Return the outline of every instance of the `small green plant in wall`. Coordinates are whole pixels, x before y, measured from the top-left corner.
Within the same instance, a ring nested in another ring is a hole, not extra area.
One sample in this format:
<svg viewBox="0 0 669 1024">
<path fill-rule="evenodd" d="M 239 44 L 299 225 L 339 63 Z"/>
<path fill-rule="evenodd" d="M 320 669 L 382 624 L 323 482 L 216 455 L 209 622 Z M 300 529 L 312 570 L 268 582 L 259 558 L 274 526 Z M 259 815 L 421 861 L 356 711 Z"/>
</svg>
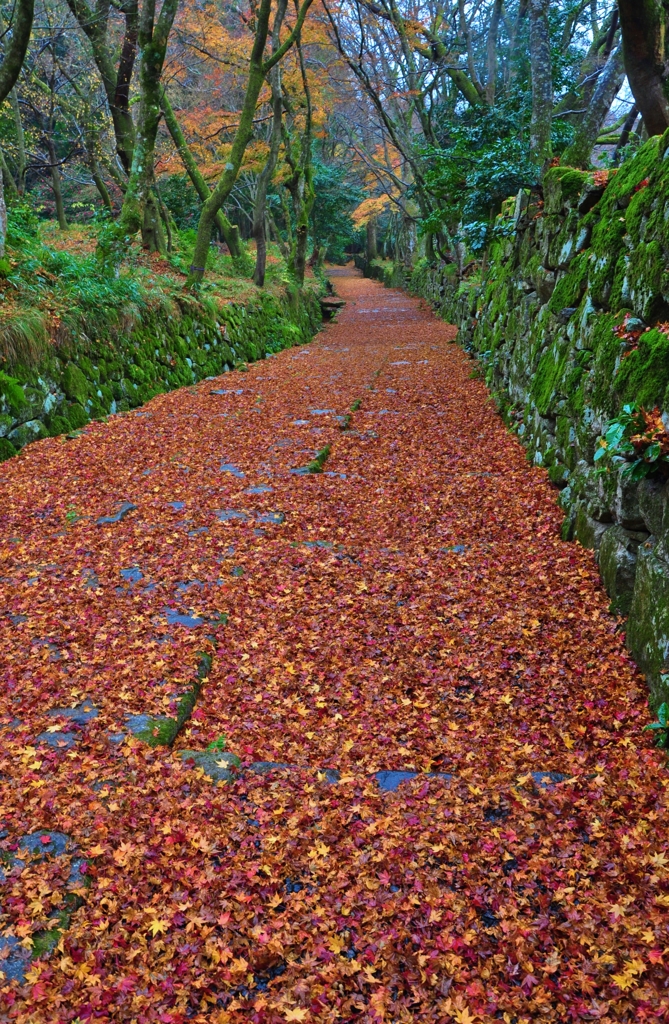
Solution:
<svg viewBox="0 0 669 1024">
<path fill-rule="evenodd" d="M 225 736 L 221 736 L 209 743 L 206 749 L 209 752 L 221 752 L 225 751 L 227 745 L 227 741 Z"/>
<path fill-rule="evenodd" d="M 644 731 L 648 730 L 657 733 L 656 746 L 665 750 L 669 750 L 669 703 L 663 702 L 658 709 L 656 721 L 644 727 Z"/>
<path fill-rule="evenodd" d="M 669 435 L 663 421 L 660 410 L 656 406 L 651 413 L 633 404 L 626 404 L 616 418 L 611 420 L 604 435 L 599 440 L 599 445 L 594 456 L 594 462 L 603 464 L 599 468 L 605 471 L 613 458 L 624 459 L 627 464 L 622 473 L 632 481 L 637 481 L 651 475 L 669 476 Z"/>
</svg>

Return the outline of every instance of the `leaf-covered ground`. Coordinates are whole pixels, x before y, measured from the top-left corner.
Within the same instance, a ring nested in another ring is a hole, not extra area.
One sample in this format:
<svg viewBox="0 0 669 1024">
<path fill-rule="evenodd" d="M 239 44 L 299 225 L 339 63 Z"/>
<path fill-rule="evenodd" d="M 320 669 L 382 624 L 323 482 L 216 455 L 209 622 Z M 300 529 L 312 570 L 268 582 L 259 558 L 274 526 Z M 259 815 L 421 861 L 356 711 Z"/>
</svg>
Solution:
<svg viewBox="0 0 669 1024">
<path fill-rule="evenodd" d="M 648 720 L 645 686 L 625 652 L 620 622 L 609 616 L 591 553 L 560 541 L 555 492 L 503 426 L 452 331 L 416 301 L 349 274 L 337 282 L 348 304 L 338 320 L 308 346 L 153 401 L 140 411 L 90 425 L 79 438 L 35 443 L 0 470 L 1 561 L 0 855 L 4 876 L 0 909 L 0 1017 L 13 1022 L 245 1022 L 652 1021 L 669 1019 L 667 772 L 642 727 Z M 205 654 L 213 659 L 191 715 L 171 747 L 150 745 L 130 732 L 139 715 L 176 718 L 181 695 L 192 688 Z M 232 782 L 214 781 L 188 755 L 220 739 L 243 763 Z M 297 473 L 321 453 L 323 473 Z M 288 766 L 258 771 L 257 761 Z"/>
</svg>

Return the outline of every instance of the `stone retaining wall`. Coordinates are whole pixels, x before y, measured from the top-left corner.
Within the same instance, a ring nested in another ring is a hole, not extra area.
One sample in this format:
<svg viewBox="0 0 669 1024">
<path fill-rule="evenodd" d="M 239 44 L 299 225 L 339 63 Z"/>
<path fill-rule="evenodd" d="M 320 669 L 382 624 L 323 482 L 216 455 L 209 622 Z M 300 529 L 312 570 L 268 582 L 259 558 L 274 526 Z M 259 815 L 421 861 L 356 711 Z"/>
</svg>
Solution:
<svg viewBox="0 0 669 1024">
<path fill-rule="evenodd" d="M 156 394 L 196 382 L 208 376 L 217 376 L 243 362 L 253 361 L 292 345 L 309 341 L 321 323 L 320 303 L 315 292 L 290 290 L 281 298 L 263 293 L 252 305 L 231 304 L 217 307 L 212 301 L 202 302 L 186 295 L 162 304 L 127 326 L 127 330 L 49 348 L 49 354 L 38 367 L 17 366 L 0 373 L 0 461 L 10 457 L 26 444 L 39 438 L 71 432 L 93 419 L 141 405 Z"/>
<path fill-rule="evenodd" d="M 517 432 L 534 463 L 545 466 L 565 513 L 564 536 L 594 549 L 614 611 L 628 616 L 627 639 L 631 653 L 648 679 L 654 706 L 669 698 L 669 485 L 658 477 L 631 484 L 624 478 L 622 459 L 602 473 L 592 460 L 601 434 L 624 404 L 632 401 L 649 410 L 659 405 L 669 426 L 669 238 L 669 133 L 648 143 L 609 180 L 566 167 L 553 167 L 544 178 L 543 200 L 524 192 L 505 204 L 481 275 L 460 281 L 455 266 L 418 264 L 411 275 L 384 267 L 376 273 L 386 284 L 403 285 L 428 299 L 442 316 L 460 326 L 460 342 L 481 361 L 488 383 L 509 426 Z M 643 332 L 632 345 L 616 331 L 627 316 L 626 329 Z"/>
</svg>

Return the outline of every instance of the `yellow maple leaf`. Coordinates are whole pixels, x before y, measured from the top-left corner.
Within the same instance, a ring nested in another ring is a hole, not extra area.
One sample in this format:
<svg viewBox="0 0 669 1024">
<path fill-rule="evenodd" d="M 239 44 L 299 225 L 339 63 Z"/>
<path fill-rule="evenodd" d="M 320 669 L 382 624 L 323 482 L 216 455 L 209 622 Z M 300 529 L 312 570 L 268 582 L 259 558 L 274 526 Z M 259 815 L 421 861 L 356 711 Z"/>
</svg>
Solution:
<svg viewBox="0 0 669 1024">
<path fill-rule="evenodd" d="M 155 918 L 149 922 L 149 928 L 154 937 L 160 933 L 165 934 L 169 926 L 169 922 Z"/>
<path fill-rule="evenodd" d="M 566 734 L 562 734 L 562 738 L 565 745 L 570 751 L 575 745 L 575 741 L 571 737 Z"/>
<path fill-rule="evenodd" d="M 308 1011 L 305 1009 L 297 1007 L 286 1011 L 285 1014 L 285 1021 L 303 1021 L 307 1017 Z"/>
</svg>

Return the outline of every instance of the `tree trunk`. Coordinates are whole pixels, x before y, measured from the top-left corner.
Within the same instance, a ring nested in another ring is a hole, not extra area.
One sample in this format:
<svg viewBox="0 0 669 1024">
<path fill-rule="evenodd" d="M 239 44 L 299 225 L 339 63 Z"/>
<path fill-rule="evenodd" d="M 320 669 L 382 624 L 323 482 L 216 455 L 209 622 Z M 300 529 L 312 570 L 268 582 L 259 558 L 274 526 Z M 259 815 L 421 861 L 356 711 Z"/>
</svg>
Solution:
<svg viewBox="0 0 669 1024">
<path fill-rule="evenodd" d="M 16 200 L 19 198 L 19 194 L 16 183 L 14 179 L 5 157 L 4 153 L 0 148 L 0 164 L 2 173 L 1 176 L 5 191 L 9 194 L 10 198 Z"/>
<path fill-rule="evenodd" d="M 161 89 L 161 105 L 166 125 L 192 183 L 201 201 L 205 202 L 212 193 L 197 165 L 184 136 L 173 109 L 164 89 Z M 218 211 L 215 222 L 230 251 L 231 257 L 236 258 L 242 256 L 242 247 L 238 226 L 231 224 L 223 212 Z"/>
<path fill-rule="evenodd" d="M 255 284 L 259 287 L 264 287 L 265 280 L 267 249 L 267 223 L 266 210 L 268 189 L 276 166 L 281 138 L 282 106 L 280 84 L 273 97 L 273 119 L 269 153 L 266 162 L 259 175 L 257 182 L 252 233 L 256 243 L 256 260 L 253 278 Z"/>
<path fill-rule="evenodd" d="M 497 69 L 497 47 L 499 30 L 502 14 L 503 0 L 495 0 L 490 23 L 487 40 L 487 76 L 485 94 L 487 103 L 492 106 L 495 100 Z"/>
<path fill-rule="evenodd" d="M 5 259 L 5 253 L 7 230 L 7 213 L 4 194 L 4 189 L 2 179 L 2 175 L 0 175 L 0 259 Z"/>
<path fill-rule="evenodd" d="M 604 68 L 599 75 L 595 89 L 587 109 L 576 129 L 574 139 L 563 155 L 562 160 L 564 164 L 581 168 L 589 168 L 592 151 L 613 102 L 623 82 L 625 75 L 623 61 L 622 47 L 618 46 L 611 54 Z"/>
<path fill-rule="evenodd" d="M 23 195 L 25 190 L 25 179 L 27 164 L 25 141 L 25 137 L 16 88 L 13 88 L 10 93 L 10 99 L 16 135 L 17 149 L 17 168 L 18 176 L 17 187 L 19 195 Z"/>
<path fill-rule="evenodd" d="M 97 163 L 91 165 L 91 173 L 92 177 L 103 203 L 103 205 L 108 212 L 113 213 L 113 204 L 108 190 L 98 168 Z"/>
<path fill-rule="evenodd" d="M 253 120 L 257 101 L 265 76 L 262 64 L 262 54 L 266 40 L 270 5 L 269 0 L 263 0 L 259 13 L 254 51 L 258 48 L 259 34 L 263 29 L 262 19 L 264 15 L 264 34 L 259 55 L 252 56 L 244 102 L 237 129 L 225 171 L 214 189 L 204 203 L 202 208 L 187 286 L 192 286 L 200 283 L 205 273 L 211 238 L 212 229 L 218 212 L 232 191 L 239 173 L 245 151 L 253 132 Z"/>
<path fill-rule="evenodd" d="M 119 224 L 122 235 L 133 236 L 141 228 L 143 245 L 151 250 L 165 251 L 160 246 L 162 232 L 157 230 L 155 217 L 159 212 L 151 195 L 154 181 L 155 146 L 161 111 L 161 89 L 160 82 L 168 40 L 178 5 L 178 0 L 164 0 L 160 15 L 154 25 L 155 8 L 149 0 L 145 0 L 139 28 L 139 41 L 141 54 L 139 75 L 140 97 L 138 124 L 128 185 L 124 198 Z M 151 212 L 146 216 L 147 203 L 152 206 Z"/>
<path fill-rule="evenodd" d="M 366 255 L 367 263 L 378 257 L 377 232 L 377 217 L 374 215 L 369 218 L 366 227 Z"/>
<path fill-rule="evenodd" d="M 224 173 L 202 208 L 189 276 L 186 283 L 187 288 L 197 286 L 204 276 L 211 238 L 211 234 L 216 215 L 230 194 L 236 182 L 246 148 L 252 136 L 256 104 L 266 75 L 279 61 L 291 46 L 300 31 L 312 0 L 303 0 L 293 29 L 282 45 L 267 62 L 263 62 L 263 55 L 268 34 L 271 0 L 261 0 L 256 13 L 256 29 L 243 105 L 228 161 Z"/>
<path fill-rule="evenodd" d="M 290 165 L 293 172 L 287 184 L 292 197 L 296 224 L 294 245 L 289 263 L 289 267 L 292 272 L 299 287 L 303 287 L 306 268 L 306 253 L 308 242 L 308 230 L 315 197 L 313 182 L 312 149 L 312 108 L 311 95 L 300 38 L 298 35 L 297 46 L 303 89 L 306 102 L 306 116 L 299 161 L 293 159 L 288 138 L 286 136 L 286 162 Z"/>
<path fill-rule="evenodd" d="M 622 152 L 629 142 L 632 133 L 639 115 L 639 109 L 636 103 L 634 103 L 627 116 L 623 124 L 621 132 L 613 157 L 613 162 L 616 166 L 620 161 Z"/>
<path fill-rule="evenodd" d="M 57 217 L 60 229 L 64 231 L 68 230 L 68 225 L 65 213 L 62 196 L 60 175 L 55 147 L 53 141 L 51 130 L 48 131 L 46 142 L 50 165 L 52 187 L 55 203 Z"/>
<path fill-rule="evenodd" d="M 132 74 L 136 51 L 131 39 L 137 39 L 138 6 L 136 0 L 126 0 L 125 4 L 120 5 L 126 19 L 126 28 L 118 73 L 114 66 L 108 34 L 110 0 L 96 0 L 95 8 L 91 9 L 85 0 L 66 0 L 71 12 L 90 42 L 94 59 L 102 82 L 113 123 L 117 152 L 122 166 L 126 173 L 130 173 L 133 153 L 135 133 L 133 119 L 128 106 L 129 95 L 127 85 Z M 155 4 L 147 3 L 147 10 L 155 8 Z"/>
<path fill-rule="evenodd" d="M 258 177 L 257 182 L 252 233 L 256 243 L 256 260 L 253 278 L 255 284 L 262 288 L 265 282 L 267 250 L 267 219 L 266 215 L 267 193 L 276 166 L 281 138 L 283 103 L 280 69 L 277 64 L 269 74 L 272 91 L 272 107 L 273 113 L 269 152 L 265 163 Z M 274 53 L 280 45 L 280 34 L 288 0 L 280 0 L 275 17 L 272 34 L 272 47 Z"/>
<path fill-rule="evenodd" d="M 532 84 L 532 109 L 530 139 L 530 148 L 534 160 L 542 166 L 550 160 L 552 154 L 551 141 L 551 127 L 553 108 L 553 90 L 550 37 L 548 18 L 548 8 L 549 0 L 529 0 L 530 28 L 530 57 Z"/>
<path fill-rule="evenodd" d="M 669 127 L 669 91 L 667 83 L 667 62 L 666 40 L 667 14 L 663 0 L 619 0 L 619 8 L 625 67 L 632 93 L 640 111 L 649 136 L 661 134 Z"/>
<path fill-rule="evenodd" d="M 29 43 L 32 27 L 34 11 L 34 0 L 17 0 L 11 24 L 12 33 L 10 41 L 4 50 L 4 58 L 0 67 L 0 103 L 4 102 L 16 83 L 22 67 Z"/>
</svg>

